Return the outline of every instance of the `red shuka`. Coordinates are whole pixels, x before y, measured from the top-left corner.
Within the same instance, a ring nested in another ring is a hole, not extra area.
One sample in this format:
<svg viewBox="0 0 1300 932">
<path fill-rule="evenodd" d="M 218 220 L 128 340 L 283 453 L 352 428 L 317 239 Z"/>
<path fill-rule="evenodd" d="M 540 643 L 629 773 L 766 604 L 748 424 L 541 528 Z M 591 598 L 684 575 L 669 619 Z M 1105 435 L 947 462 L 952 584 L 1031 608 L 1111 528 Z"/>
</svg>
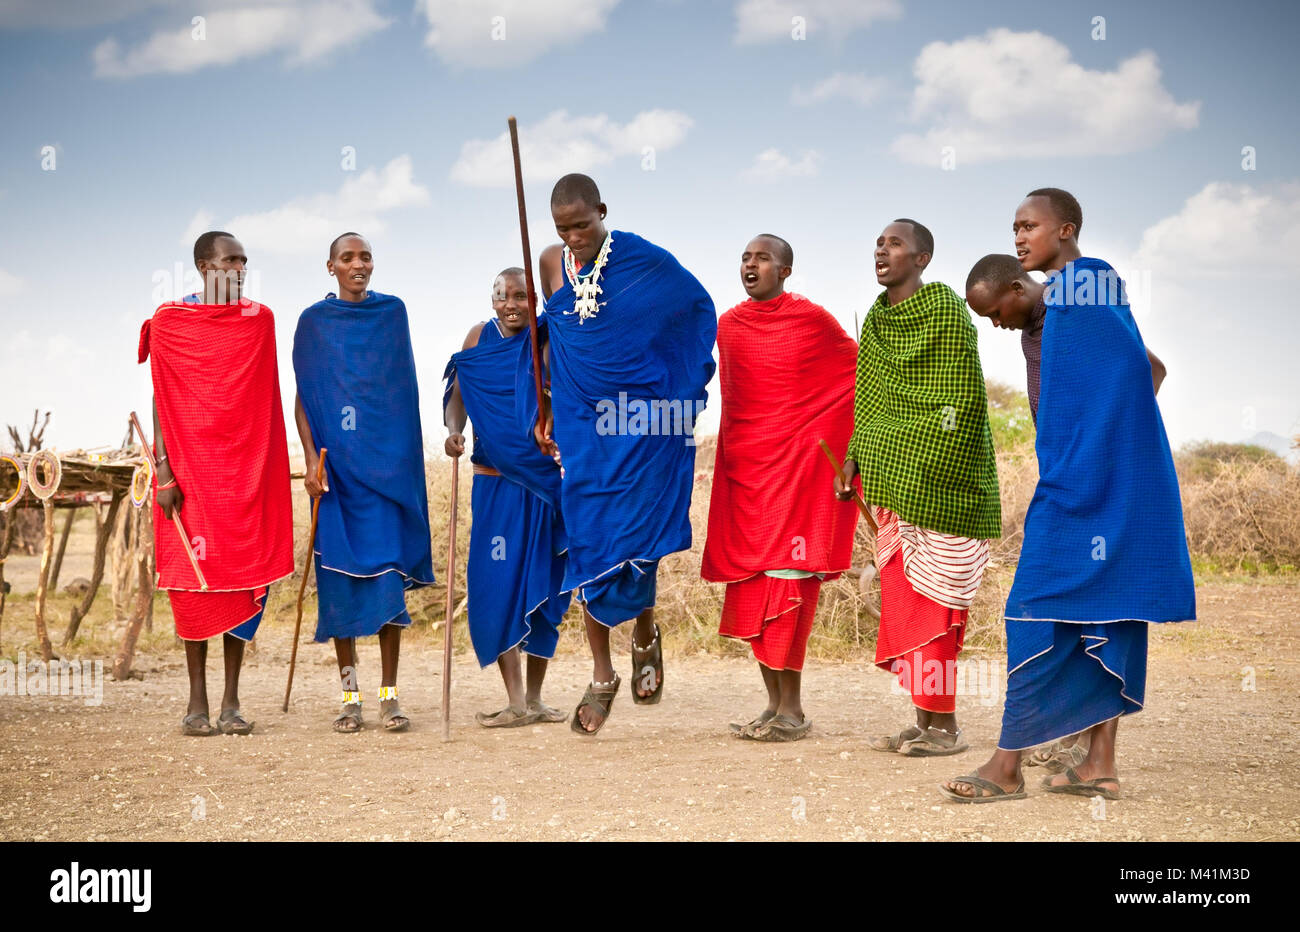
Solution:
<svg viewBox="0 0 1300 932">
<path fill-rule="evenodd" d="M 857 345 L 825 309 L 796 294 L 784 293 L 771 301 L 745 301 L 720 316 L 717 337 L 722 408 L 708 523 L 701 573 L 704 580 L 733 583 L 772 569 L 796 569 L 836 577 L 849 567 L 858 512 L 853 504 L 833 499 L 833 469 L 817 443 L 824 438 L 842 460 L 852 431 Z"/>
<path fill-rule="evenodd" d="M 211 593 L 256 590 L 292 574 L 294 567 L 292 509 L 286 436 L 279 388 L 274 320 L 269 308 L 246 299 L 235 305 L 165 303 L 141 327 L 139 362 L 150 359 L 155 402 L 171 468 L 185 499 L 180 513 Z M 165 518 L 155 500 L 153 507 L 159 589 L 197 591 L 200 587 L 173 522 Z M 227 619 L 189 611 L 176 613 L 177 631 L 187 641 L 209 637 L 228 629 Z"/>
</svg>

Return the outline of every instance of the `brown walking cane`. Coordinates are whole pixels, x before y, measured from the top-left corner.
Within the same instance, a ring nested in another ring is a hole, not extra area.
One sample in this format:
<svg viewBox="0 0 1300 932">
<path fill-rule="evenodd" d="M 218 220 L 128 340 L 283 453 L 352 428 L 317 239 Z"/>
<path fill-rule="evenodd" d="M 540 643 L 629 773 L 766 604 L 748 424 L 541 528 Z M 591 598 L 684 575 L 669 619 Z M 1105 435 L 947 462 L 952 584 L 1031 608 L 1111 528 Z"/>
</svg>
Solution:
<svg viewBox="0 0 1300 932">
<path fill-rule="evenodd" d="M 179 510 L 175 510 L 171 519 L 175 526 L 182 542 L 184 550 L 195 573 L 202 592 L 208 592 L 208 584 L 199 566 L 187 533 L 182 522 Z M 150 466 L 153 476 L 157 477 L 157 465 L 151 448 L 136 413 L 132 411 L 130 415 L 131 424 L 139 436 L 144 455 Z"/>
<path fill-rule="evenodd" d="M 297 600 L 297 612 L 291 658 L 282 712 L 288 711 L 303 613 L 303 606 L 307 582 L 314 559 L 314 542 L 316 534 L 320 496 L 314 496 L 307 554 L 303 575 Z M 321 448 L 315 475 L 318 483 L 323 483 L 325 462 L 327 448 Z"/>
<path fill-rule="evenodd" d="M 870 510 L 861 496 L 850 485 L 849 490 L 852 494 L 853 500 L 867 523 L 873 535 L 878 532 L 878 527 Z M 823 451 L 835 469 L 837 475 L 842 475 L 842 467 L 825 440 L 821 439 L 819 443 Z"/>
<path fill-rule="evenodd" d="M 454 583 L 458 498 L 458 471 L 459 457 L 452 459 L 451 497 L 446 589 L 442 698 L 442 710 L 443 742 L 450 741 L 450 713 L 452 634 L 452 625 L 454 606 Z"/>
</svg>

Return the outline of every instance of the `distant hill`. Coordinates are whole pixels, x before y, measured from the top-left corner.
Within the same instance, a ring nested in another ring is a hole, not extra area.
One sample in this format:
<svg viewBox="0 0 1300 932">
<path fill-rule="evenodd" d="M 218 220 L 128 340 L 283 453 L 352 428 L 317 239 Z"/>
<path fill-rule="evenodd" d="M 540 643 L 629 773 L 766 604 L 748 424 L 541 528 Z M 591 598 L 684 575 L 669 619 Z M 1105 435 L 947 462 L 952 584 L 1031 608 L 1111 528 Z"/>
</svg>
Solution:
<svg viewBox="0 0 1300 932">
<path fill-rule="evenodd" d="M 1271 451 L 1282 457 L 1292 464 L 1300 464 L 1300 451 L 1293 448 L 1291 439 L 1269 431 L 1258 431 L 1252 436 L 1242 441 L 1244 443 L 1259 446 Z"/>
</svg>

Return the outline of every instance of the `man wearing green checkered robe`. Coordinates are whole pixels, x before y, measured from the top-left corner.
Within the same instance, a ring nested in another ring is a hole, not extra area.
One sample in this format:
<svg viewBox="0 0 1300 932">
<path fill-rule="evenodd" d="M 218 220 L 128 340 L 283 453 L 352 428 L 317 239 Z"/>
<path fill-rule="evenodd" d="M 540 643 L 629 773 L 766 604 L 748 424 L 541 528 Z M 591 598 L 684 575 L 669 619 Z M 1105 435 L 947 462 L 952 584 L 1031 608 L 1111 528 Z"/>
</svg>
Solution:
<svg viewBox="0 0 1300 932">
<path fill-rule="evenodd" d="M 879 526 L 876 545 L 882 602 L 875 663 L 896 674 L 915 705 L 917 724 L 870 740 L 874 749 L 912 756 L 948 755 L 967 749 L 955 716 L 956 657 L 961 647 L 968 611 L 988 560 L 989 539 L 1001 536 L 999 489 L 976 331 L 962 299 L 945 284 L 920 281 L 935 248 L 930 231 L 906 218 L 888 225 L 877 240 L 875 271 L 884 289 L 869 311 L 860 336 L 853 434 L 837 494 L 844 498 L 855 474 Z"/>
</svg>

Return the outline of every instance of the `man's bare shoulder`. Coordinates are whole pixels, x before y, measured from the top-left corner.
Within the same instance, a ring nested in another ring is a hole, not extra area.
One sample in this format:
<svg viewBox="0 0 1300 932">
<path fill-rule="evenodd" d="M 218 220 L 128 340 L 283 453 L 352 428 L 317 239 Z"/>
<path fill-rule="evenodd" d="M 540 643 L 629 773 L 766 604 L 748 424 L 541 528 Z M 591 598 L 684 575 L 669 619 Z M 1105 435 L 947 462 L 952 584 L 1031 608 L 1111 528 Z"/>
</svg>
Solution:
<svg viewBox="0 0 1300 932">
<path fill-rule="evenodd" d="M 539 269 L 544 296 L 547 300 L 561 285 L 563 244 L 554 243 L 544 248 L 539 255 Z"/>
<path fill-rule="evenodd" d="M 471 328 L 464 341 L 462 349 L 469 349 L 478 345 L 485 322 L 480 322 Z"/>
</svg>

